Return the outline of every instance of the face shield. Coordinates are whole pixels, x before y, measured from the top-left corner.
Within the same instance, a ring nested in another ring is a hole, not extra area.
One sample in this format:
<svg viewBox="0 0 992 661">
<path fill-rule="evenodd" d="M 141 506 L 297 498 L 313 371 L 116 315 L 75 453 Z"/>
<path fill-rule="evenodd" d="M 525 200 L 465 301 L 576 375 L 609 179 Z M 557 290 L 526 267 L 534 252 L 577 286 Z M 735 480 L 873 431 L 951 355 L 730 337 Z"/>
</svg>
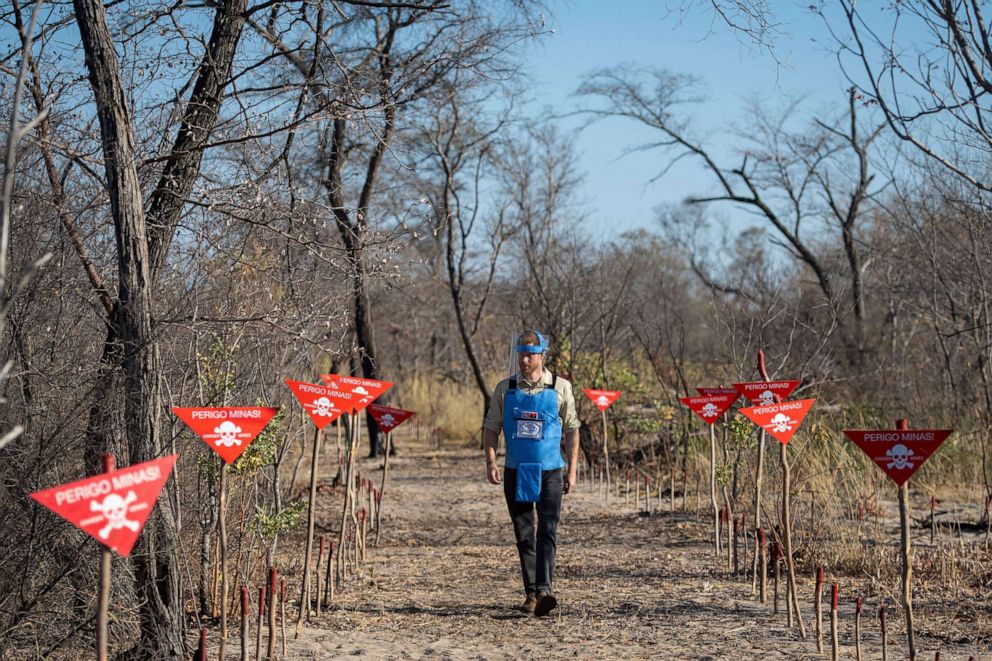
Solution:
<svg viewBox="0 0 992 661">
<path fill-rule="evenodd" d="M 549 349 L 548 340 L 544 335 L 536 331 L 528 329 L 514 334 L 510 337 L 507 364 L 507 377 L 511 378 L 515 376 L 522 375 L 524 371 L 522 367 L 528 365 L 532 366 L 538 364 L 536 358 L 540 356 L 539 363 L 542 368 Z"/>
</svg>

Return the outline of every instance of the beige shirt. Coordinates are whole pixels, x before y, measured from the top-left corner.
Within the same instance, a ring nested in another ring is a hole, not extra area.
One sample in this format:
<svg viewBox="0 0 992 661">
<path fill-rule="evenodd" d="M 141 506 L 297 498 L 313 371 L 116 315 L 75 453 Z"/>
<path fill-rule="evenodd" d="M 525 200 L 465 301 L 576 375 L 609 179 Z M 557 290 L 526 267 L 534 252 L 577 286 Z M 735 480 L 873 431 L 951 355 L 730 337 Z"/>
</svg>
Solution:
<svg viewBox="0 0 992 661">
<path fill-rule="evenodd" d="M 555 383 L 555 391 L 558 399 L 559 419 L 563 432 L 573 431 L 579 429 L 580 425 L 577 415 L 572 386 L 568 380 L 558 377 Z M 503 423 L 503 407 L 504 397 L 508 387 L 509 379 L 504 379 L 496 385 L 484 423 L 483 427 L 498 434 L 502 431 Z M 537 393 L 552 382 L 552 373 L 545 369 L 539 382 L 533 386 L 529 384 L 521 377 L 517 375 L 517 388 L 524 393 L 529 395 Z"/>
</svg>

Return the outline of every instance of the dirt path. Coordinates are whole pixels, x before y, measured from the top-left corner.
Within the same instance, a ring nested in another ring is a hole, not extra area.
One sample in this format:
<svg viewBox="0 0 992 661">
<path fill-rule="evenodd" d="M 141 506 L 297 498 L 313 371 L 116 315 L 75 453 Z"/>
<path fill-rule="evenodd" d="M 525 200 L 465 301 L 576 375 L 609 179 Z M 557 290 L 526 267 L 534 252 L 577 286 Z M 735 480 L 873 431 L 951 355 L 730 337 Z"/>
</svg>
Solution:
<svg viewBox="0 0 992 661">
<path fill-rule="evenodd" d="M 820 659 L 812 635 L 805 641 L 786 629 L 783 616 L 773 616 L 771 607 L 750 600 L 750 585 L 728 577 L 723 564 L 710 555 L 705 526 L 690 514 L 668 512 L 666 507 L 647 517 L 616 503 L 607 508 L 591 484 L 564 498 L 555 587 L 562 605 L 553 617 L 537 619 L 514 610 L 523 598 L 512 532 L 500 489 L 485 483 L 480 452 L 468 450 L 434 452 L 409 450 L 392 464 L 383 511 L 383 542 L 370 552 L 370 562 L 362 578 L 350 581 L 336 600 L 335 608 L 311 624 L 289 647 L 289 658 L 439 658 L 464 659 L 554 658 L 753 659 Z M 852 614 L 842 611 L 842 658 L 854 658 Z M 865 624 L 864 645 L 869 658 L 880 658 L 878 633 L 872 622 Z M 942 659 L 968 659 L 967 649 L 955 649 L 943 642 Z M 803 596 L 804 616 L 812 623 L 811 598 Z M 363 475 L 376 474 L 372 463 L 362 466 Z M 924 651 L 936 648 L 924 638 L 918 644 Z M 810 595 L 813 587 L 803 582 L 800 594 Z M 889 659 L 901 658 L 892 648 Z"/>
</svg>

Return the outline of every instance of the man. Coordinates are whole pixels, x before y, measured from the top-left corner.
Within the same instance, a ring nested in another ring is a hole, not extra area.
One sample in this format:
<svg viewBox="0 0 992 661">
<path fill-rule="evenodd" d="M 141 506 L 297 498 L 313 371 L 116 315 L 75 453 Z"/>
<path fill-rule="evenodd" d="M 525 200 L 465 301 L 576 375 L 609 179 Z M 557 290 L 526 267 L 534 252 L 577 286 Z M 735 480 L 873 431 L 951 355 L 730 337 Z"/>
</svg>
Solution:
<svg viewBox="0 0 992 661">
<path fill-rule="evenodd" d="M 494 485 L 503 484 L 505 497 L 514 529 L 526 598 L 522 610 L 544 617 L 558 606 L 552 583 L 556 549 L 556 529 L 560 515 L 562 494 L 567 494 L 576 483 L 579 425 L 571 384 L 544 369 L 548 346 L 546 338 L 538 332 L 529 330 L 514 339 L 518 373 L 496 386 L 484 423 L 483 436 L 488 481 Z M 503 481 L 496 463 L 496 451 L 501 430 L 507 443 Z M 564 435 L 565 459 L 561 452 L 563 430 Z"/>
</svg>

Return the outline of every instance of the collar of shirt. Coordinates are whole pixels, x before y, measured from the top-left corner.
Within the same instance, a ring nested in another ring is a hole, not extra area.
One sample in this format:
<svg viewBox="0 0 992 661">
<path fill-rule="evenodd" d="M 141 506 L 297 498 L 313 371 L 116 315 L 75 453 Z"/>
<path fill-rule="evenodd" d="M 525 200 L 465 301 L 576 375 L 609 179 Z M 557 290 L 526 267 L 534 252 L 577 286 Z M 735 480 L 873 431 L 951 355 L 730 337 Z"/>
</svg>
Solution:
<svg viewBox="0 0 992 661">
<path fill-rule="evenodd" d="M 521 382 L 529 389 L 535 389 L 540 385 L 551 384 L 551 373 L 545 368 L 544 368 L 540 377 L 534 382 L 529 381 L 521 375 L 518 376 Z"/>
</svg>

